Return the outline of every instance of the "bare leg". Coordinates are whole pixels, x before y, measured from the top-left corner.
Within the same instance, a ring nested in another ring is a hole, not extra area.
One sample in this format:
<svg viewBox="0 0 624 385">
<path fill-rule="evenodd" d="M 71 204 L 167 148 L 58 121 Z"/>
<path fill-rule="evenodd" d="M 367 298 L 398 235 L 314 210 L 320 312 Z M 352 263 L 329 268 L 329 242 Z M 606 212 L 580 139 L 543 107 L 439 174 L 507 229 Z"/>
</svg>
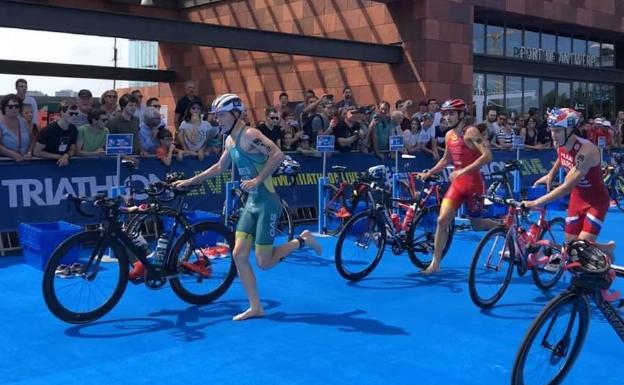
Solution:
<svg viewBox="0 0 624 385">
<path fill-rule="evenodd" d="M 434 253 L 432 261 L 428 268 L 422 273 L 428 275 L 438 272 L 444 246 L 448 240 L 449 228 L 451 221 L 455 215 L 455 211 L 450 204 L 445 204 L 444 201 L 441 207 L 436 230 L 434 245 Z"/>
<path fill-rule="evenodd" d="M 301 247 L 298 239 L 294 239 L 275 248 L 274 248 L 269 252 L 256 248 L 256 254 L 258 266 L 262 269 L 265 270 L 269 269 L 296 250 Z M 314 249 L 317 255 L 321 255 L 322 251 L 322 247 L 309 230 L 304 230 L 300 236 L 305 240 L 305 245 Z"/>
<path fill-rule="evenodd" d="M 488 218 L 477 218 L 469 217 L 471 224 L 472 230 L 477 231 L 486 231 L 503 224 L 499 221 Z"/>
<path fill-rule="evenodd" d="M 249 256 L 251 245 L 251 241 L 250 237 L 237 235 L 236 242 L 233 253 L 233 257 L 242 283 L 250 304 L 250 308 L 243 312 L 233 317 L 233 320 L 238 321 L 254 317 L 260 317 L 264 315 L 264 310 L 260 302 L 254 273 L 249 262 Z"/>
<path fill-rule="evenodd" d="M 599 249 L 608 255 L 612 262 L 614 261 L 614 257 L 613 252 L 616 246 L 615 241 L 610 241 L 606 243 L 600 243 L 596 242 L 596 235 L 586 232 L 582 231 L 577 238 L 591 242 Z M 566 238 L 567 240 L 567 233 Z"/>
</svg>

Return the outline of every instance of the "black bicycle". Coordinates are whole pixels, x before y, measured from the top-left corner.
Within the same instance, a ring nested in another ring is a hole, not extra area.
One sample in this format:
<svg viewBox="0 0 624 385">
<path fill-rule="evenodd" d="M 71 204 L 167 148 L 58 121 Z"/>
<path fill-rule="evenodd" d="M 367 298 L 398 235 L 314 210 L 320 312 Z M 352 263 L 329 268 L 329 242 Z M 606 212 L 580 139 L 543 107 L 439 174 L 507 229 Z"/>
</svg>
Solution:
<svg viewBox="0 0 624 385">
<path fill-rule="evenodd" d="M 614 201 L 618 208 L 622 211 L 624 211 L 624 154 L 612 153 L 611 156 L 611 163 L 603 167 L 603 179 L 608 190 L 611 200 Z"/>
<path fill-rule="evenodd" d="M 127 285 L 130 261 L 129 256 L 136 258 L 146 267 L 144 282 L 151 289 L 161 289 L 168 281 L 177 296 L 188 303 L 197 304 L 207 304 L 222 296 L 232 283 L 236 275 L 236 270 L 231 253 L 234 247 L 234 234 L 220 223 L 206 221 L 190 224 L 182 211 L 185 204 L 184 197 L 190 190 L 160 184 L 159 189 L 166 190 L 181 198 L 176 208 L 153 204 L 139 209 L 123 206 L 123 197 L 111 198 L 101 195 L 89 198 L 66 197 L 81 215 L 94 217 L 82 208 L 89 204 L 96 208 L 100 216 L 100 229 L 81 232 L 65 240 L 53 252 L 45 268 L 43 280 L 43 294 L 46 305 L 57 318 L 70 323 L 88 323 L 105 315 L 118 303 Z M 174 218 L 174 225 L 167 237 L 158 241 L 160 247 L 153 258 L 148 258 L 146 248 L 135 243 L 130 232 L 124 230 L 121 217 L 125 214 L 138 212 L 142 215 Z M 211 255 L 207 252 L 217 245 L 223 245 L 220 255 Z"/>
<path fill-rule="evenodd" d="M 230 214 L 227 216 L 225 203 L 222 214 L 226 219 L 226 225 L 231 231 L 235 231 L 239 219 L 245 206 L 249 193 L 239 188 L 232 189 L 232 202 Z M 288 203 L 281 197 L 280 202 L 281 210 L 279 219 L 276 225 L 276 236 L 285 236 L 289 242 L 294 238 L 294 223 Z M 299 172 L 300 164 L 288 157 L 276 170 L 273 174 L 273 177 L 286 177 L 289 181 L 290 188 L 294 186 Z"/>
<path fill-rule="evenodd" d="M 390 191 L 383 187 L 383 182 L 372 182 L 371 190 L 375 204 L 373 208 L 354 215 L 345 225 L 338 238 L 335 251 L 335 265 L 340 275 L 349 280 L 355 281 L 363 278 L 370 274 L 378 264 L 385 250 L 386 244 L 390 244 L 394 254 L 399 255 L 407 251 L 411 262 L 419 268 L 424 269 L 430 264 L 434 246 L 434 241 L 440 206 L 436 204 L 430 204 L 436 189 L 430 188 L 415 202 L 410 199 L 392 198 Z M 449 234 L 442 253 L 442 258 L 446 254 L 451 244 L 454 230 L 454 220 L 449 227 Z M 434 176 L 425 182 L 429 185 L 439 183 L 440 179 Z M 403 212 L 403 219 L 394 211 Z M 406 226 L 399 225 L 398 221 L 403 222 Z M 398 222 L 393 221 L 393 213 Z"/>
<path fill-rule="evenodd" d="M 512 374 L 512 385 L 556 385 L 562 382 L 574 364 L 582 348 L 588 331 L 591 312 L 589 300 L 593 301 L 617 334 L 624 342 L 624 320 L 617 310 L 608 300 L 607 290 L 616 276 L 624 277 L 624 268 L 609 265 L 608 257 L 596 248 L 583 241 L 572 241 L 567 248 L 569 256 L 566 268 L 573 272 L 571 287 L 550 301 L 535 319 L 524 337 L 515 359 Z"/>
</svg>

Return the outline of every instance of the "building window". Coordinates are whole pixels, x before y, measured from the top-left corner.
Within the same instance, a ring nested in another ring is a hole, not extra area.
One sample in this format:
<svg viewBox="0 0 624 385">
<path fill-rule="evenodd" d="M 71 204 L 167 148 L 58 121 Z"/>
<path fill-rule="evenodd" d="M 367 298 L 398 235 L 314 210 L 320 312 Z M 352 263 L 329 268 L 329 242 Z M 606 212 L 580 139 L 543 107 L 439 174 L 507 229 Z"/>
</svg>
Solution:
<svg viewBox="0 0 624 385">
<path fill-rule="evenodd" d="M 475 106 L 475 111 L 473 111 L 478 122 L 482 121 L 484 118 L 485 96 L 486 95 L 485 88 L 485 74 L 481 73 L 473 73 L 473 99 Z"/>
<path fill-rule="evenodd" d="M 485 54 L 485 24 L 475 23 L 473 25 L 473 53 L 478 54 Z"/>
<path fill-rule="evenodd" d="M 524 46 L 530 48 L 540 48 L 540 34 L 537 32 L 525 30 L 524 33 Z"/>
<path fill-rule="evenodd" d="M 540 110 L 543 112 L 547 111 L 547 109 L 554 107 L 556 104 L 556 96 L 555 81 L 549 81 L 543 80 L 541 86 Z"/>
<path fill-rule="evenodd" d="M 583 39 L 580 39 L 576 38 L 574 39 L 573 40 L 573 52 L 576 53 L 584 55 L 587 53 L 587 41 Z"/>
<path fill-rule="evenodd" d="M 595 57 L 598 59 L 595 64 L 595 66 L 600 66 L 600 43 L 596 41 L 589 41 L 588 44 L 588 55 Z"/>
<path fill-rule="evenodd" d="M 601 67 L 605 67 L 612 68 L 614 67 L 614 59 L 615 55 L 614 48 L 614 44 L 608 43 L 603 42 L 601 46 L 600 55 L 600 62 Z"/>
<path fill-rule="evenodd" d="M 572 51 L 572 38 L 568 36 L 564 36 L 560 35 L 557 38 L 557 51 L 559 55 L 566 54 L 570 54 Z"/>
<path fill-rule="evenodd" d="M 518 50 L 523 44 L 522 41 L 522 30 L 518 29 L 510 28 L 506 28 L 505 36 L 506 40 L 505 47 L 506 45 L 506 56 L 511 57 L 515 57 Z"/>
<path fill-rule="evenodd" d="M 530 108 L 534 108 L 539 109 L 539 79 L 535 78 L 524 78 L 523 87 L 523 112 L 528 113 Z"/>
<path fill-rule="evenodd" d="M 486 54 L 490 55 L 499 56 L 503 56 L 504 42 L 504 28 L 498 26 L 486 25 Z"/>
<path fill-rule="evenodd" d="M 574 109 L 586 111 L 587 107 L 587 83 L 583 82 L 573 82 L 573 90 L 572 97 L 573 95 L 573 100 L 572 104 Z"/>
<path fill-rule="evenodd" d="M 523 99 L 523 95 L 522 78 L 518 76 L 506 76 L 505 103 L 505 109 L 512 117 L 520 116 L 523 110 L 522 105 Z"/>
<path fill-rule="evenodd" d="M 556 105 L 560 107 L 571 107 L 571 84 L 568 82 L 558 82 L 557 88 L 558 90 L 557 96 Z"/>
<path fill-rule="evenodd" d="M 505 80 L 503 75 L 487 74 L 486 77 L 486 96 L 487 106 L 494 106 L 500 111 L 504 110 L 505 104 Z"/>
<path fill-rule="evenodd" d="M 554 52 L 557 51 L 556 36 L 553 34 L 542 33 L 541 36 L 541 47 L 545 50 Z"/>
</svg>

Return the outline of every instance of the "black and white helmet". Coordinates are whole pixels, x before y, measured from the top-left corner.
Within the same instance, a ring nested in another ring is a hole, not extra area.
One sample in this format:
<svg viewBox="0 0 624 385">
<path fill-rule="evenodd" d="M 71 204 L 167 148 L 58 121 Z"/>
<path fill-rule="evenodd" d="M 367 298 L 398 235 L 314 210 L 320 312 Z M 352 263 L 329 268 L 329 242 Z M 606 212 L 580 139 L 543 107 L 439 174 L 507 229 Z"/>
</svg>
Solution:
<svg viewBox="0 0 624 385">
<path fill-rule="evenodd" d="M 245 112 L 245 107 L 241 98 L 235 94 L 227 93 L 229 94 L 223 94 L 217 97 L 213 102 L 211 108 L 211 112 L 215 113 L 224 112 L 230 112 L 236 110 L 240 112 Z"/>
<path fill-rule="evenodd" d="M 288 175 L 295 176 L 299 174 L 300 164 L 289 156 L 286 156 L 284 160 L 277 169 L 274 173 L 274 175 Z"/>
</svg>

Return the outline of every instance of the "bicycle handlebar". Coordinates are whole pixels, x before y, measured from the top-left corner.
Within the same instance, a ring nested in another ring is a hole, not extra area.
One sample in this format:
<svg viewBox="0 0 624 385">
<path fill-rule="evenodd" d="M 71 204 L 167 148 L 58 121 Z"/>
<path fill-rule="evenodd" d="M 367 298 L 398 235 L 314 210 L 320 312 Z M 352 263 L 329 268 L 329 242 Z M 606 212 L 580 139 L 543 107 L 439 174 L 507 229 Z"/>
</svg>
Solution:
<svg viewBox="0 0 624 385">
<path fill-rule="evenodd" d="M 94 207 L 109 209 L 109 208 L 118 207 L 120 204 L 120 198 L 109 198 L 104 194 L 97 194 L 92 197 L 76 197 L 71 194 L 67 194 L 66 197 L 68 203 L 73 203 L 76 210 L 79 214 L 85 217 L 95 217 L 95 215 L 87 213 L 83 210 L 82 205 L 86 203 L 92 203 Z"/>
</svg>

